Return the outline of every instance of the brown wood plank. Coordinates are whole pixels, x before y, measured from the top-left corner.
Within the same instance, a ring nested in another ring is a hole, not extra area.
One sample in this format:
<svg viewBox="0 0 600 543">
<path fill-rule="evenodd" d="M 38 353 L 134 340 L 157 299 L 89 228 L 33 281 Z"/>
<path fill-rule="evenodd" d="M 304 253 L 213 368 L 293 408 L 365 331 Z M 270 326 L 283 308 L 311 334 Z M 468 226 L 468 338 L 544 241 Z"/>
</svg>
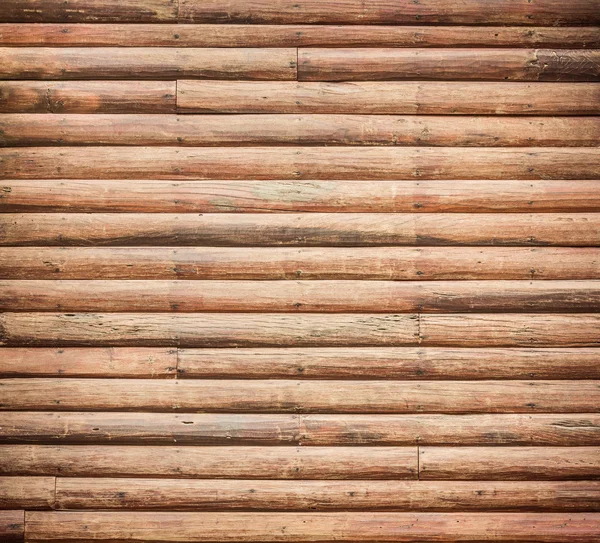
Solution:
<svg viewBox="0 0 600 543">
<path fill-rule="evenodd" d="M 0 56 L 4 61 L 0 68 L 0 79 L 155 79 L 177 79 L 181 77 L 213 79 L 287 80 L 296 79 L 297 49 L 292 48 L 78 48 L 0 47 Z"/>
<path fill-rule="evenodd" d="M 0 376 L 7 377 L 94 377 L 147 378 L 174 377 L 177 373 L 178 354 L 175 349 L 145 348 L 110 348 L 80 349 L 75 348 L 67 349 L 43 348 L 39 349 L 19 348 L 7 348 L 0 350 Z"/>
<path fill-rule="evenodd" d="M 600 446 L 600 415 L 587 413 L 567 414 L 379 415 L 206 414 L 134 413 L 36 412 L 3 412 L 3 425 L 0 429 L 0 444 L 62 444 L 167 445 L 304 445 L 309 446 L 372 445 L 403 446 L 412 445 L 466 445 L 589 446 Z"/>
<path fill-rule="evenodd" d="M 557 246 L 600 246 L 600 214 L 554 214 L 550 213 L 530 214 L 437 214 L 433 213 L 421 214 L 381 213 L 365 214 L 336 213 L 286 214 L 114 214 L 36 213 L 14 214 L 0 214 L 0 246 L 69 246 L 109 245 L 120 246 L 301 246 L 334 246 L 344 247 L 409 245 L 424 246 L 464 245 Z"/>
<path fill-rule="evenodd" d="M 600 479 L 600 449 L 591 447 L 547 447 L 521 447 L 481 448 L 459 447 L 448 448 L 440 447 L 419 447 L 419 479 L 424 480 L 564 480 L 570 479 L 577 480 Z"/>
<path fill-rule="evenodd" d="M 587 180 L 600 179 L 600 148 L 529 147 L 521 148 L 478 148 L 456 147 L 443 148 L 371 147 L 288 147 L 218 147 L 210 148 L 138 147 L 134 154 L 128 147 L 74 147 L 0 148 L 0 179 L 190 179 L 324 180 L 335 179 L 357 180 L 426 179 L 441 180 L 445 179 L 556 180 L 576 179 Z"/>
<path fill-rule="evenodd" d="M 55 477 L 26 477 L 0 476 L 0 509 L 15 509 L 20 508 L 29 510 L 36 509 L 53 509 L 55 501 Z M 0 531 L 0 536 L 4 542 L 4 534 Z"/>
<path fill-rule="evenodd" d="M 299 181 L 188 181 L 184 182 L 149 180 L 65 180 L 13 179 L 3 181 L 0 202 L 1 212 L 162 212 L 235 213 L 317 212 L 367 213 L 478 212 L 600 212 L 600 180 L 558 181 L 537 180 L 533 182 L 515 180 L 483 181 L 479 180 L 445 181 Z"/>
<path fill-rule="evenodd" d="M 362 481 L 297 481 L 292 484 L 285 481 L 243 481 L 207 480 L 62 478 L 56 484 L 57 509 L 132 509 L 143 510 L 218 511 L 252 510 L 265 511 L 334 511 L 338 510 L 405 511 L 600 511 L 600 481 L 537 482 L 504 481 L 500 482 Z"/>
<path fill-rule="evenodd" d="M 463 381 L 439 382 L 423 381 L 415 382 L 391 381 L 240 380 L 196 379 L 181 380 L 133 379 L 38 379 L 0 379 L 2 398 L 0 410 L 103 411 L 282 413 L 387 413 L 391 414 L 414 413 L 549 413 L 600 412 L 600 381 Z"/>
<path fill-rule="evenodd" d="M 502 24 L 531 25 L 542 24 L 552 26 L 571 24 L 593 25 L 600 23 L 600 5 L 597 0 L 575 0 L 569 3 L 568 10 L 560 0 L 544 0 L 533 3 L 525 3 L 518 0 L 500 0 L 491 5 L 485 0 L 467 0 L 459 3 L 451 0 L 422 0 L 417 3 L 404 3 L 400 6 L 394 0 L 373 0 L 367 3 L 357 0 L 348 0 L 341 3 L 336 1 L 306 0 L 299 4 L 291 0 L 255 0 L 250 4 L 243 0 L 180 0 L 179 22 L 210 23 L 230 23 L 245 24 L 268 23 L 288 24 L 303 23 L 395 24 L 419 24 L 430 23 L 453 24 Z"/>
<path fill-rule="evenodd" d="M 417 452 L 415 447 L 269 447 L 237 446 L 233 447 L 151 446 L 88 445 L 84 446 L 0 445 L 0 454 L 3 460 L 0 464 L 0 473 L 22 475 L 40 474 L 70 477 L 151 477 L 186 478 L 318 480 L 323 479 L 358 479 L 365 480 L 388 479 L 417 479 Z"/>
<path fill-rule="evenodd" d="M 0 145 L 5 147 L 70 145 L 169 146 L 335 145 L 340 146 L 353 145 L 471 147 L 600 147 L 600 117 L 542 117 L 452 116 L 326 115 L 289 115 L 285 114 L 233 115 L 92 115 L 50 115 L 43 114 L 5 114 L 0 119 Z"/>
<path fill-rule="evenodd" d="M 386 281 L 266 281 L 259 283 L 252 281 L 229 281 L 101 280 L 88 281 L 74 280 L 0 280 L 0 311 L 135 312 L 233 312 L 350 313 L 492 313 L 496 312 L 535 313 L 580 312 L 589 313 L 600 310 L 600 281 L 414 281 L 408 282 Z"/>
<path fill-rule="evenodd" d="M 69 0 L 58 3 L 52 0 L 3 0 L 3 10 L 0 16 L 0 21 L 5 22 L 94 22 L 144 22 L 155 23 L 177 21 L 178 11 L 177 3 L 172 0 Z"/>
<path fill-rule="evenodd" d="M 600 50 L 563 49 L 559 50 L 541 49 L 502 49 L 456 48 L 452 49 L 386 48 L 377 49 L 353 48 L 340 49 L 330 48 L 301 48 L 298 54 L 298 81 L 404 80 L 408 79 L 429 80 L 457 80 L 540 81 L 600 81 Z"/>
<path fill-rule="evenodd" d="M 600 85 L 593 83 L 570 83 L 554 82 L 550 85 L 538 82 L 419 81 L 300 82 L 196 81 L 179 79 L 177 87 L 177 109 L 184 113 L 237 113 L 404 114 L 581 115 L 597 115 L 600 111 Z"/>
<path fill-rule="evenodd" d="M 0 536 L 2 539 L 3 543 L 15 543 L 24 541 L 24 516 L 25 514 L 23 510 L 0 510 Z"/>
<path fill-rule="evenodd" d="M 390 281 L 419 280 L 583 280 L 600 279 L 600 248 L 506 247 L 389 247 L 383 252 L 378 248 L 357 247 L 351 248 L 272 248 L 148 247 L 64 247 L 0 247 L 0 278 L 5 279 L 78 279 L 121 279 L 140 280 L 145 279 L 226 280 L 367 280 Z"/>
<path fill-rule="evenodd" d="M 174 113 L 176 109 L 176 82 L 163 81 L 38 81 L 0 81 L 0 113 L 81 113 L 104 113 L 108 114 L 139 113 Z"/>
<path fill-rule="evenodd" d="M 600 29 L 592 26 L 572 27 L 517 27 L 495 26 L 480 27 L 468 26 L 442 26 L 300 25 L 277 25 L 203 24 L 189 25 L 167 24 L 47 24 L 0 24 L 0 39 L 4 46 L 145 47 L 288 47 L 296 46 L 393 47 L 463 46 L 494 47 L 505 46 L 581 48 L 600 48 Z"/>
<path fill-rule="evenodd" d="M 27 513 L 27 535 L 29 541 L 89 541 L 89 532 L 94 533 L 94 541 L 116 541 L 133 540 L 156 541 L 228 541 L 232 542 L 263 541 L 368 541 L 419 542 L 436 538 L 441 541 L 476 541 L 485 540 L 504 541 L 528 541 L 538 543 L 560 543 L 567 539 L 574 542 L 585 543 L 596 540 L 600 533 L 600 514 L 588 513 L 549 513 L 542 515 L 531 513 L 503 513 L 475 515 L 471 513 L 320 513 L 316 514 L 296 513 L 224 513 L 110 512 L 35 512 Z"/>
</svg>

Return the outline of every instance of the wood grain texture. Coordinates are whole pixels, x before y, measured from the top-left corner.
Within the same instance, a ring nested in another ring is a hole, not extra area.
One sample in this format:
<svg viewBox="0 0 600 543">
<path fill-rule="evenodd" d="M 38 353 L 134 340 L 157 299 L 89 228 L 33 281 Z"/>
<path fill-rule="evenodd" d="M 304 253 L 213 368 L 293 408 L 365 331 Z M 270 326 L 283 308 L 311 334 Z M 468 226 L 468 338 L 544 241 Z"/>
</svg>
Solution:
<svg viewBox="0 0 600 543">
<path fill-rule="evenodd" d="M 21 475 L 39 474 L 68 477 L 132 477 L 214 479 L 346 480 L 417 479 L 418 472 L 416 447 L 300 447 L 221 446 L 217 447 L 172 446 L 74 445 L 55 446 L 50 445 L 0 445 L 0 451 L 3 461 L 0 465 L 0 472 Z"/>
<path fill-rule="evenodd" d="M 0 536 L 2 539 L 3 543 L 16 543 L 24 541 L 24 516 L 25 514 L 23 510 L 0 510 Z"/>
<path fill-rule="evenodd" d="M 174 113 L 176 109 L 176 82 L 163 81 L 37 81 L 0 81 L 0 113 L 25 113 L 29 114 L 66 113 L 72 114 L 94 113 L 117 114 L 152 113 Z"/>
<path fill-rule="evenodd" d="M 0 212 L 161 212 L 238 213 L 320 212 L 362 213 L 495 212 L 525 213 L 534 212 L 600 212 L 600 180 L 583 181 L 461 180 L 455 182 L 402 180 L 398 181 L 230 181 L 206 181 L 110 180 L 73 180 L 12 179 L 3 181 L 0 193 Z M 378 253 L 379 260 L 385 256 Z M 578 273 L 573 269 L 574 279 Z"/>
<path fill-rule="evenodd" d="M 550 447 L 546 448 L 532 447 L 473 448 L 467 447 L 446 448 L 442 447 L 419 447 L 419 479 L 424 480 L 560 480 L 591 480 L 600 478 L 600 449 L 584 447 Z"/>
<path fill-rule="evenodd" d="M 600 29 L 592 26 L 570 27 L 558 27 L 454 26 L 449 27 L 439 26 L 303 25 L 287 25 L 195 24 L 191 25 L 169 24 L 100 24 L 6 23 L 0 25 L 0 39 L 4 46 L 103 47 L 288 47 L 298 46 L 379 47 L 419 47 L 454 46 L 495 47 L 506 46 L 580 48 L 600 48 Z"/>
<path fill-rule="evenodd" d="M 305 0 L 299 5 L 290 0 L 255 0 L 250 4 L 242 0 L 180 0 L 179 22 L 210 23 L 230 23 L 245 24 L 268 23 L 288 24 L 301 23 L 394 24 L 419 24 L 429 23 L 452 24 L 503 24 L 532 25 L 541 24 L 552 26 L 571 24 L 594 25 L 600 23 L 600 4 L 595 0 L 577 0 L 570 3 L 568 9 L 558 0 L 545 0 L 533 3 L 525 3 L 518 0 L 501 0 L 491 5 L 484 0 L 467 0 L 463 2 L 423 0 L 417 4 L 406 2 L 399 4 L 391 0 L 375 0 L 367 4 L 357 0 L 347 0 L 342 2 L 315 0 Z"/>
<path fill-rule="evenodd" d="M 539 246 L 600 247 L 600 214 L 575 213 L 571 214 L 534 213 L 530 214 L 410 214 L 394 213 L 352 214 L 348 213 L 276 214 L 117 214 L 34 213 L 14 214 L 0 214 L 0 246 L 92 246 L 96 245 L 121 246 L 265 246 L 328 247 L 409 246 L 439 246 L 452 245 L 475 246 Z"/>
<path fill-rule="evenodd" d="M 0 350 L 0 375 L 4 377 L 72 377 L 149 378 L 175 377 L 177 373 L 178 352 L 174 349 L 156 348 L 114 348 L 84 349 L 64 349 L 44 348 L 40 349 L 18 348 L 8 348 Z"/>
<path fill-rule="evenodd" d="M 94 533 L 96 541 L 122 540 L 124 536 L 134 540 L 155 541 L 307 541 L 379 541 L 416 542 L 443 536 L 442 541 L 472 541 L 489 540 L 492 533 L 495 541 L 527 541 L 543 543 L 559 543 L 565 539 L 582 543 L 598 539 L 600 515 L 592 513 L 549 513 L 542 516 L 532 513 L 503 513 L 475 515 L 471 513 L 321 513 L 317 514 L 295 513 L 196 513 L 130 512 L 27 512 L 28 539 L 32 541 L 78 541 L 89 537 L 83 527 Z"/>
<path fill-rule="evenodd" d="M 73 412 L 7 412 L 3 414 L 3 425 L 0 429 L 0 444 L 23 444 L 82 445 L 86 444 L 145 445 L 261 445 L 350 446 L 365 445 L 376 446 L 455 445 L 468 446 L 497 445 L 558 446 L 600 446 L 600 415 L 587 413 L 567 414 L 389 415 L 340 415 L 242 414 L 99 413 Z"/>
<path fill-rule="evenodd" d="M 533 313 L 581 312 L 590 313 L 600 310 L 600 281 L 426 281 L 411 282 L 383 281 L 266 281 L 259 283 L 252 281 L 230 281 L 100 280 L 89 281 L 73 280 L 0 280 L 0 311 L 135 312 L 158 312 L 347 313 L 490 313 L 498 312 Z"/>
<path fill-rule="evenodd" d="M 87 115 L 7 114 L 0 118 L 0 145 L 6 147 L 72 145 L 166 146 L 205 146 L 316 145 L 482 147 L 596 147 L 600 145 L 600 117 L 519 117 L 501 118 L 494 116 L 429 116 L 424 118 L 412 116 L 352 115 L 199 115 L 187 116 L 163 115 Z"/>
<path fill-rule="evenodd" d="M 330 48 L 300 48 L 298 55 L 298 81 L 404 80 L 456 80 L 539 81 L 585 81 L 598 82 L 600 78 L 600 50 L 563 49 L 559 50 L 543 49 L 529 49 L 429 48 L 383 48 L 379 49 L 351 48 L 340 49 Z"/>
<path fill-rule="evenodd" d="M 348 82 L 218 81 L 198 81 L 181 79 L 177 85 L 177 110 L 183 113 L 280 113 L 313 114 L 406 114 L 549 115 L 597 115 L 600 111 L 600 85 L 593 83 L 561 83 L 519 82 L 431 81 L 358 81 Z"/>
<path fill-rule="evenodd" d="M 20 508 L 29 510 L 46 509 L 53 509 L 55 502 L 55 477 L 26 477 L 0 476 L 0 509 L 16 509 Z M 0 536 L 4 542 L 4 535 L 0 530 Z"/>
<path fill-rule="evenodd" d="M 34 280 L 72 279 L 111 279 L 146 280 L 150 279 L 215 280 L 361 280 L 393 281 L 420 280 L 600 280 L 600 248 L 507 247 L 389 247 L 383 252 L 377 248 L 360 247 L 344 248 L 227 247 L 223 248 L 197 247 L 37 247 L 0 247 L 0 278 L 5 279 Z"/>
<path fill-rule="evenodd" d="M 509 148 L 479 148 L 457 147 L 441 148 L 373 147 L 217 147 L 209 148 L 187 147 L 138 147 L 134 154 L 128 147 L 26 147 L 0 148 L 0 179 L 189 179 L 325 180 L 336 179 L 355 180 L 426 179 L 441 180 L 463 179 L 536 180 L 600 179 L 600 148 L 541 147 Z"/>
<path fill-rule="evenodd" d="M 377 414 L 428 413 L 555 413 L 600 412 L 600 381 L 463 381 L 440 382 L 273 380 L 230 380 L 204 379 L 200 380 L 118 379 L 4 379 L 0 380 L 2 395 L 1 411 L 37 411 L 104 411 L 284 413 L 373 413 Z"/>
<path fill-rule="evenodd" d="M 238 510 L 277 511 L 458 511 L 600 511 L 600 481 L 538 482 L 521 482 L 517 481 L 487 482 L 373 481 L 295 481 L 292 486 L 288 481 L 257 481 L 117 479 L 61 478 L 56 479 L 57 509 L 116 509 L 196 511 L 234 511 Z"/>
<path fill-rule="evenodd" d="M 70 48 L 6 47 L 0 49 L 0 56 L 5 60 L 0 69 L 0 79 L 26 80 L 31 79 L 167 79 L 174 80 L 179 78 L 285 80 L 296 79 L 297 52 L 295 48 L 136 48 Z"/>
</svg>

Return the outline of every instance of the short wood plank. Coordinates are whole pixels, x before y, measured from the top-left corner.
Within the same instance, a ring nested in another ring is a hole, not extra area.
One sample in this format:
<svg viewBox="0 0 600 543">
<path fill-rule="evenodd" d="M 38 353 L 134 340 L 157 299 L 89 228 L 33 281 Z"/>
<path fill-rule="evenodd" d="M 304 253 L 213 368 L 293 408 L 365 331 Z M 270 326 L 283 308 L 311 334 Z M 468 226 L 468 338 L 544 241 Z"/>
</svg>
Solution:
<svg viewBox="0 0 600 543">
<path fill-rule="evenodd" d="M 70 377 L 151 378 L 174 377 L 177 372 L 178 353 L 175 349 L 155 348 L 108 348 L 79 349 L 75 348 L 66 349 L 46 348 L 7 348 L 0 350 L 0 375 L 4 377 L 56 377 L 65 378 Z"/>
<path fill-rule="evenodd" d="M 452 214 L 352 213 L 222 214 L 118 214 L 34 213 L 14 214 L 0 214 L 0 246 L 92 246 L 96 245 L 121 246 L 224 246 L 364 247 L 373 246 L 439 246 L 452 245 L 475 246 L 547 246 L 594 247 L 600 246 L 600 214 L 571 213 L 493 214 L 456 213 Z"/>
<path fill-rule="evenodd" d="M 2 539 L 3 543 L 19 543 L 24 541 L 24 520 L 25 512 L 22 510 L 0 510 L 0 536 Z"/>
<path fill-rule="evenodd" d="M 486 448 L 456 447 L 451 448 L 441 447 L 419 447 L 419 479 L 424 480 L 579 480 L 600 479 L 600 449 L 595 447 L 516 447 Z"/>
<path fill-rule="evenodd" d="M 359 247 L 345 248 L 225 247 L 221 248 L 199 247 L 37 247 L 0 247 L 0 277 L 7 279 L 31 280 L 40 279 L 126 279 L 137 280 L 160 279 L 205 280 L 375 280 L 379 281 L 432 280 L 600 280 L 600 248 L 508 247 L 387 247 L 385 252 L 378 248 Z"/>
<path fill-rule="evenodd" d="M 566 49 L 525 49 L 437 48 L 369 48 L 300 48 L 298 55 L 298 81 L 425 80 L 560 81 L 600 81 L 600 50 Z"/>
<path fill-rule="evenodd" d="M 296 180 L 385 180 L 396 179 L 419 180 L 469 179 L 536 180 L 600 179 L 600 148 L 539 147 L 511 148 L 422 147 L 292 147 L 138 147 L 134 154 L 126 147 L 104 147 L 100 146 L 76 147 L 32 147 L 0 148 L 0 179 L 157 179 Z"/>
<path fill-rule="evenodd" d="M 296 79 L 297 52 L 296 48 L 121 48 L 76 48 L 6 47 L 0 49 L 0 57 L 4 59 L 0 69 L 0 79 L 24 80 L 31 79 L 67 80 L 72 79 L 163 79 L 194 78 L 217 79 L 282 80 Z"/>
<path fill-rule="evenodd" d="M 0 476 L 0 509 L 15 509 L 20 508 L 30 510 L 36 510 L 53 509 L 55 504 L 55 477 L 51 477 L 29 476 L 25 477 L 5 476 Z M 0 528 L 0 535 L 5 542 L 4 535 Z M 5 461 L 2 456 L 2 463 Z"/>
<path fill-rule="evenodd" d="M 0 410 L 67 411 L 205 412 L 274 413 L 387 413 L 391 414 L 414 413 L 555 413 L 600 412 L 600 380 L 539 381 L 482 381 L 420 382 L 386 381 L 247 380 L 187 379 L 182 381 L 149 379 L 38 379 L 0 379 L 2 402 Z"/>
<path fill-rule="evenodd" d="M 67 477 L 129 477 L 221 479 L 283 479 L 287 480 L 354 479 L 368 480 L 385 479 L 417 479 L 417 452 L 415 447 L 273 447 L 239 446 L 231 447 L 157 446 L 87 445 L 83 446 L 23 445 L 0 445 L 0 451 L 3 461 L 0 465 L 0 474 L 29 475 L 52 475 Z"/>
<path fill-rule="evenodd" d="M 176 83 L 167 81 L 0 81 L 0 113 L 25 113 L 29 114 L 66 113 L 72 114 L 95 113 L 115 114 L 154 113 L 174 113 L 176 109 Z"/>
<path fill-rule="evenodd" d="M 596 83 L 571 83 L 555 82 L 550 86 L 545 83 L 532 82 L 417 81 L 296 82 L 197 81 L 183 79 L 177 82 L 177 109 L 183 113 L 278 113 L 315 114 L 427 114 L 556 115 L 597 115 L 600 111 L 600 86 Z"/>
<path fill-rule="evenodd" d="M 594 26 L 562 27 L 451 26 L 447 26 L 321 25 L 281 25 L 201 24 L 190 25 L 172 24 L 98 24 L 94 23 L 66 24 L 47 23 L 43 24 L 16 23 L 0 24 L 0 37 L 4 46 L 135 47 L 291 47 L 312 46 L 365 47 L 418 47 L 440 46 L 513 47 L 518 46 L 529 47 L 600 48 L 600 29 Z"/>
</svg>

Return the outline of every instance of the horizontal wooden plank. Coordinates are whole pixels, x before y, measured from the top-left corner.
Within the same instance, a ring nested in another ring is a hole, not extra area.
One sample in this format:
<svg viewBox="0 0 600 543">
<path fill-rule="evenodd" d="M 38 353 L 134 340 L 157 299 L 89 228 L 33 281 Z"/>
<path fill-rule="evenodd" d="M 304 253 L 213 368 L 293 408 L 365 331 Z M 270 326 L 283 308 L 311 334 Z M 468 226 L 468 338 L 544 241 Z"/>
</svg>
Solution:
<svg viewBox="0 0 600 543">
<path fill-rule="evenodd" d="M 64 247 L 0 247 L 0 278 L 5 279 L 101 279 L 270 280 L 394 280 L 539 280 L 579 280 L 600 279 L 600 248 L 456 247 L 389 247 L 384 251 L 378 248 L 357 247 L 351 248 L 283 248 L 135 247 Z"/>
<path fill-rule="evenodd" d="M 118 313 L 4 313 L 0 315 L 0 344 L 4 346 L 164 346 L 199 347 L 269 347 L 292 346 L 298 347 L 401 346 L 500 347 L 597 347 L 600 343 L 600 314 L 458 314 L 452 315 L 328 314 L 248 314 L 230 313 L 208 314 Z"/>
<path fill-rule="evenodd" d="M 326 115 L 251 114 L 239 115 L 90 115 L 50 115 L 43 114 L 5 114 L 0 119 L 0 145 L 5 147 L 66 145 L 179 146 L 316 145 L 486 147 L 521 147 L 536 146 L 565 147 L 600 147 L 600 117 L 543 117 L 451 116 Z"/>
<path fill-rule="evenodd" d="M 0 510 L 0 536 L 2 539 L 3 543 L 15 543 L 24 541 L 24 516 L 25 514 L 23 510 Z"/>
<path fill-rule="evenodd" d="M 389 26 L 355 25 L 351 26 L 331 25 L 281 25 L 199 24 L 191 25 L 169 24 L 47 24 L 0 24 L 0 39 L 4 46 L 143 47 L 288 47 L 297 46 L 392 47 L 467 46 L 523 46 L 532 47 L 595 48 L 600 47 L 600 29 L 592 26 L 570 27 L 517 27 L 495 26 L 480 27 L 468 26 Z"/>
<path fill-rule="evenodd" d="M 27 81 L 0 81 L 0 113 L 45 113 L 103 113 L 108 114 L 139 113 L 174 113 L 176 109 L 176 82 L 161 81 Z"/>
<path fill-rule="evenodd" d="M 55 498 L 55 477 L 28 477 L 0 476 L 0 509 L 14 509 L 21 508 L 30 510 L 33 509 L 50 509 L 54 508 Z M 4 536 L 0 528 L 0 536 L 2 536 L 2 541 L 5 541 Z"/>
<path fill-rule="evenodd" d="M 233 281 L 97 280 L 92 281 L 70 280 L 0 280 L 0 311 L 135 312 L 219 312 L 364 313 L 491 313 L 496 312 L 535 313 L 580 312 L 589 313 L 600 310 L 600 281 L 413 281 L 409 282 L 387 281 L 262 281 Z"/>
<path fill-rule="evenodd" d="M 296 481 L 292 485 L 285 481 L 256 481 L 141 479 L 64 478 L 57 478 L 56 491 L 57 509 L 112 509 L 212 511 L 256 510 L 271 511 L 334 511 L 338 510 L 407 511 L 600 511 L 600 481 L 538 482 L 504 481 L 500 482 L 362 481 Z"/>
<path fill-rule="evenodd" d="M 52 0 L 3 0 L 3 10 L 0 16 L 0 22 L 33 22 L 37 23 L 44 22 L 146 22 L 152 23 L 173 21 L 177 21 L 178 11 L 177 3 L 170 0 L 69 0 L 65 2 L 58 3 Z"/>
<path fill-rule="evenodd" d="M 380 415 L 202 414 L 140 413 L 31 412 L 3 412 L 3 425 L 0 429 L 0 444 L 102 444 L 163 445 L 167 444 L 190 445 L 302 445 L 308 446 L 355 445 L 465 445 L 592 446 L 600 446 L 600 414 L 568 414 Z"/>
<path fill-rule="evenodd" d="M 566 83 L 556 82 L 551 85 L 541 82 L 487 82 L 459 81 L 303 82 L 194 81 L 178 79 L 177 90 L 177 110 L 183 113 L 221 113 L 390 114 L 457 114 L 528 115 L 597 115 L 600 111 L 600 85 L 593 83 Z"/>
<path fill-rule="evenodd" d="M 134 153 L 127 147 L 97 147 L 36 147 L 0 148 L 0 179 L 218 179 L 234 180 L 239 179 L 319 180 L 338 179 L 353 180 L 428 179 L 441 180 L 446 179 L 555 180 L 576 179 L 589 180 L 600 179 L 600 148 L 541 147 L 511 148 L 479 148 L 457 147 L 444 148 L 370 147 L 223 147 L 206 148 L 192 147 L 138 147 Z"/>
<path fill-rule="evenodd" d="M 351 48 L 342 49 L 328 48 L 301 48 L 298 52 L 298 80 L 303 81 L 405 80 L 409 79 L 426 80 L 453 80 L 544 81 L 600 81 L 600 50 L 566 49 L 555 50 L 547 49 L 531 49 L 429 48 L 383 48 L 379 49 Z"/>
<path fill-rule="evenodd" d="M 486 181 L 476 180 L 448 181 L 374 181 L 367 183 L 356 181 L 189 181 L 184 182 L 149 180 L 66 180 L 14 179 L 3 181 L 0 196 L 0 212 L 182 212 L 217 213 L 336 212 L 352 213 L 493 212 L 600 212 L 600 180 L 560 181 L 537 180 L 533 182 L 516 180 Z"/>
<path fill-rule="evenodd" d="M 416 348 L 407 347 L 393 348 L 342 348 L 296 349 L 181 349 L 178 353 L 178 375 L 183 378 L 260 379 L 294 378 L 313 379 L 371 379 L 438 380 L 452 379 L 467 380 L 494 379 L 600 379 L 600 368 L 597 349 L 591 348 L 571 349 L 567 348 L 553 349 L 475 349 L 461 348 L 457 349 L 426 347 Z"/>
<path fill-rule="evenodd" d="M 39 474 L 69 477 L 153 477 L 215 479 L 284 479 L 288 480 L 341 479 L 417 479 L 417 451 L 415 447 L 269 447 L 237 446 L 233 447 L 151 446 L 87 445 L 83 446 L 0 445 L 0 451 L 3 461 L 0 465 L 0 474 L 24 475 Z"/>
<path fill-rule="evenodd" d="M 296 23 L 400 24 L 438 23 L 447 24 L 504 24 L 531 25 L 542 24 L 552 26 L 571 24 L 593 25 L 600 22 L 600 5 L 597 0 L 576 0 L 570 3 L 568 11 L 560 0 L 543 0 L 530 5 L 516 0 L 500 0 L 491 5 L 485 0 L 468 0 L 458 3 L 448 0 L 429 0 L 403 5 L 401 10 L 394 0 L 376 0 L 366 3 L 356 0 L 349 0 L 341 4 L 335 1 L 305 0 L 300 4 L 295 4 L 290 0 L 254 0 L 251 5 L 243 0 L 180 0 L 179 22 L 210 23 L 236 23 L 240 24 L 271 23 L 291 24 Z"/>
<path fill-rule="evenodd" d="M 127 246 L 296 246 L 336 246 L 343 247 L 412 245 L 421 246 L 442 246 L 449 245 L 482 246 L 506 245 L 515 246 L 600 246 L 600 214 L 575 213 L 571 214 L 472 214 L 413 214 L 391 213 L 353 214 L 349 213 L 273 214 L 117 214 L 35 213 L 15 214 L 5 213 L 0 215 L 0 246 L 79 246 L 102 245 Z"/>
<path fill-rule="evenodd" d="M 446 448 L 442 447 L 419 447 L 419 479 L 424 480 L 552 480 L 570 479 L 585 480 L 600 479 L 600 449 L 593 447 L 521 447 L 481 448 L 459 447 Z"/>
<path fill-rule="evenodd" d="M 178 355 L 176 350 L 161 348 L 109 348 L 76 349 L 78 348 L 64 349 L 44 348 L 40 349 L 18 348 L 5 348 L 0 351 L 0 377 L 94 377 L 145 378 L 174 377 L 177 372 Z"/>
<path fill-rule="evenodd" d="M 549 413 L 600 412 L 600 381 L 587 380 L 577 381 L 453 381 L 447 382 L 271 380 L 223 380 L 204 379 L 196 380 L 118 379 L 4 379 L 0 380 L 2 395 L 0 410 L 71 411 L 227 412 L 252 413 L 388 413 L 392 414 L 413 413 Z"/>
<path fill-rule="evenodd" d="M 0 67 L 0 79 L 155 79 L 177 79 L 181 77 L 213 79 L 287 80 L 296 79 L 297 50 L 293 48 L 92 48 L 78 48 L 2 47 L 0 51 L 0 57 L 4 58 L 4 62 Z"/>
<path fill-rule="evenodd" d="M 309 514 L 305 513 L 203 513 L 62 511 L 58 512 L 27 512 L 27 541 L 89 541 L 89 533 L 94 533 L 94 541 L 202 541 L 219 542 L 282 541 L 323 542 L 335 540 L 344 541 L 374 541 L 415 542 L 436 539 L 440 541 L 526 541 L 544 543 L 560 543 L 566 540 L 581 543 L 593 541 L 600 535 L 600 514 L 588 513 L 549 513 L 542 515 L 534 513 L 489 513 L 477 515 L 470 513 L 393 513 L 347 512 Z"/>
</svg>

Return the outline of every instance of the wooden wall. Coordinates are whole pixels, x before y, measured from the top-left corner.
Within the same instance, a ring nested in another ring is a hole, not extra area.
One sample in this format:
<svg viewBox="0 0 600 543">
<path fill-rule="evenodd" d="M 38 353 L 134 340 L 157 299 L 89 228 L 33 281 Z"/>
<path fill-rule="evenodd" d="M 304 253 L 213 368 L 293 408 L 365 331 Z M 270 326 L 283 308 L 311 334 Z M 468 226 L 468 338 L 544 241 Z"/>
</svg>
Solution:
<svg viewBox="0 0 600 543">
<path fill-rule="evenodd" d="M 61 542 L 431 542 L 594 543 L 600 535 L 600 0 L 0 0 L 0 509 L 0 541 Z"/>
</svg>

